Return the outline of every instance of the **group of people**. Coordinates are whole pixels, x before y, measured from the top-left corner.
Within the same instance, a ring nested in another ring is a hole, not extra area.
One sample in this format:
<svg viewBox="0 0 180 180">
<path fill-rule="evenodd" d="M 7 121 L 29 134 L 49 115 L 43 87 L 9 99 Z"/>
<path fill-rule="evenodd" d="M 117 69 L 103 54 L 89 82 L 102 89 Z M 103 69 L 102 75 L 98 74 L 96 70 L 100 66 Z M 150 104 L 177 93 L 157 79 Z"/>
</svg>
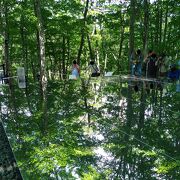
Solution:
<svg viewBox="0 0 180 180">
<path fill-rule="evenodd" d="M 91 77 L 96 77 L 100 76 L 100 72 L 98 67 L 95 62 L 96 61 L 91 60 L 88 67 L 87 68 L 91 73 Z M 80 68 L 76 61 L 76 60 L 73 61 L 72 70 L 72 75 L 74 75 L 77 79 L 79 77 L 80 73 Z"/>
<path fill-rule="evenodd" d="M 139 48 L 136 52 L 132 53 L 130 58 L 131 66 L 131 75 L 140 77 L 143 76 L 147 78 L 163 78 L 168 77 L 173 80 L 178 80 L 180 77 L 180 71 L 177 66 L 178 65 L 170 65 L 169 58 L 163 53 L 159 55 L 158 55 L 154 52 L 150 50 L 145 58 L 144 58 L 142 53 L 140 49 Z M 91 60 L 88 67 L 86 69 L 90 71 L 91 73 L 91 77 L 96 77 L 100 76 L 100 72 L 98 67 L 95 61 Z M 72 75 L 74 75 L 77 79 L 80 75 L 80 68 L 76 61 L 76 60 L 73 61 L 72 70 Z M 180 60 L 179 62 L 179 68 L 180 66 Z"/>
<path fill-rule="evenodd" d="M 138 77 L 143 76 L 147 77 L 148 78 L 155 78 L 168 77 L 173 80 L 178 80 L 180 77 L 180 71 L 177 66 L 178 65 L 170 65 L 169 58 L 163 53 L 158 56 L 156 53 L 150 50 L 148 53 L 148 54 L 144 59 L 140 49 L 139 49 L 135 52 L 137 53 L 132 53 L 130 58 L 131 66 L 131 75 L 138 76 Z"/>
</svg>

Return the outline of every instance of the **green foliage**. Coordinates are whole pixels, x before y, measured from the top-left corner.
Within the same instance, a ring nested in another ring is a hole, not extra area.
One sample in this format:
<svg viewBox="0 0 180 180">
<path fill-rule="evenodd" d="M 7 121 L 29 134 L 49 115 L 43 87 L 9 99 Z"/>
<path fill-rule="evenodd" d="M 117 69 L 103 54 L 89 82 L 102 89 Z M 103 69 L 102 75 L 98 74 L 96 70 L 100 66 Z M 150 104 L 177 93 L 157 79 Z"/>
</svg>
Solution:
<svg viewBox="0 0 180 180">
<path fill-rule="evenodd" d="M 2 45 L 0 49 L 2 62 L 5 63 L 4 54 L 4 35 L 6 31 L 9 35 L 8 44 L 9 53 L 10 73 L 16 77 L 16 67 L 25 66 L 27 78 L 27 89 L 18 89 L 17 80 L 13 79 L 10 86 L 6 85 L 1 88 L 1 116 L 5 126 L 19 165 L 25 179 L 59 179 L 74 179 L 78 177 L 82 179 L 152 179 L 156 176 L 166 179 L 176 179 L 179 174 L 179 118 L 180 97 L 179 93 L 174 93 L 175 85 L 167 85 L 167 94 L 163 94 L 161 107 L 160 103 L 160 92 L 151 90 L 149 94 L 145 92 L 144 101 L 140 97 L 142 92 L 135 93 L 128 83 L 119 84 L 119 77 L 90 80 L 89 84 L 84 85 L 88 77 L 86 69 L 90 58 L 90 44 L 93 55 L 100 65 L 102 74 L 104 69 L 111 70 L 119 76 L 119 70 L 128 71 L 129 36 L 130 30 L 129 2 L 117 4 L 110 0 L 108 4 L 103 0 L 95 2 L 90 1 L 86 22 L 84 22 L 83 13 L 86 1 L 74 0 L 63 0 L 59 1 L 47 0 L 41 2 L 41 10 L 46 40 L 45 46 L 48 81 L 46 99 L 47 110 L 45 118 L 42 109 L 41 87 L 37 75 L 40 71 L 40 66 L 37 36 L 37 19 L 32 1 L 8 1 L 6 5 L 8 11 L 6 20 L 2 8 L 1 17 L 1 32 L 0 41 Z M 178 59 L 179 37 L 179 19 L 177 1 L 157 1 L 149 5 L 148 47 L 159 53 L 164 51 L 174 59 Z M 134 28 L 134 39 L 135 49 L 143 47 L 144 17 L 144 1 L 137 1 Z M 70 81 L 66 79 L 71 71 L 72 61 L 76 59 L 82 36 L 84 38 L 82 54 L 80 61 L 82 79 Z M 100 147 L 101 152 L 95 152 Z M 64 78 L 64 71 L 68 72 Z M 7 29 L 4 25 L 7 20 Z M 86 37 L 89 36 L 89 45 Z M 165 18 L 167 14 L 167 25 Z M 84 27 L 84 34 L 81 33 Z"/>
<path fill-rule="evenodd" d="M 157 173 L 162 174 L 169 174 L 170 172 L 170 175 L 173 171 L 174 172 L 179 169 L 180 165 L 180 162 L 178 161 L 176 162 L 167 162 L 162 164 L 164 165 L 160 165 L 157 169 Z"/>
<path fill-rule="evenodd" d="M 82 179 L 85 180 L 96 180 L 100 179 L 100 174 L 95 170 L 97 169 L 95 169 L 90 166 L 89 169 L 90 172 L 88 173 L 83 173 L 83 175 Z"/>
</svg>

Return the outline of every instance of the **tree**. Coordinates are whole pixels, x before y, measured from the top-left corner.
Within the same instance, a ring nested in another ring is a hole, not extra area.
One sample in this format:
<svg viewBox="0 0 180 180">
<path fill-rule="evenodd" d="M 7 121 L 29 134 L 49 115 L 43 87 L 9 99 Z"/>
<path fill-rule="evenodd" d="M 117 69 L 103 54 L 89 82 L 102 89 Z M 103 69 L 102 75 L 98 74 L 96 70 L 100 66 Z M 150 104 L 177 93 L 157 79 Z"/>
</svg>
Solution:
<svg viewBox="0 0 180 180">
<path fill-rule="evenodd" d="M 148 43 L 148 37 L 149 31 L 148 33 L 149 23 L 149 0 L 144 0 L 144 22 L 143 37 L 143 51 L 144 57 L 147 53 Z"/>
<path fill-rule="evenodd" d="M 35 9 L 35 13 L 37 17 L 37 35 L 39 55 L 40 67 L 40 81 L 41 99 L 42 107 L 41 105 L 42 115 L 42 131 L 43 133 L 47 133 L 48 120 L 47 117 L 47 78 L 46 67 L 47 69 L 46 63 L 47 65 L 45 54 L 45 34 L 43 22 L 41 10 L 41 1 L 39 0 L 35 0 L 34 3 Z"/>
<path fill-rule="evenodd" d="M 81 37 L 80 44 L 77 57 L 77 63 L 80 64 L 80 59 L 83 47 L 85 35 L 86 33 L 86 26 L 87 16 L 89 4 L 89 0 L 86 0 L 86 2 L 83 15 L 83 20 L 81 32 Z"/>
</svg>

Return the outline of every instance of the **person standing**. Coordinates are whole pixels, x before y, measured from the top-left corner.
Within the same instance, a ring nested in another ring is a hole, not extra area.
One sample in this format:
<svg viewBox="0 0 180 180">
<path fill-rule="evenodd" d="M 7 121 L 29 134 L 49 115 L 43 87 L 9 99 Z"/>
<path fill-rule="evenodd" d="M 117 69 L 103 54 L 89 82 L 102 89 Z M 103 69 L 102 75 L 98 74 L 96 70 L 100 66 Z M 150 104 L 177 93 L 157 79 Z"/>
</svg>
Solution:
<svg viewBox="0 0 180 180">
<path fill-rule="evenodd" d="M 139 49 L 135 52 L 134 50 L 132 53 L 130 58 L 131 66 L 131 75 L 134 76 L 141 76 L 142 72 L 142 65 L 143 57 L 140 49 Z"/>
<path fill-rule="evenodd" d="M 142 65 L 143 57 L 140 49 L 138 49 L 136 53 L 136 59 L 135 70 L 134 74 L 135 72 L 135 75 L 140 77 L 142 73 Z"/>
<path fill-rule="evenodd" d="M 164 54 L 160 55 L 157 61 L 158 71 L 158 76 L 161 77 L 166 77 L 167 76 L 168 68 L 169 64 L 167 56 L 163 53 Z"/>
<path fill-rule="evenodd" d="M 135 58 L 136 54 L 135 56 L 135 51 L 133 50 L 130 57 L 130 64 L 131 72 L 131 76 L 134 76 L 135 74 L 136 60 L 136 56 Z"/>
<path fill-rule="evenodd" d="M 100 76 L 99 68 L 97 67 L 96 63 L 92 60 L 91 60 L 89 65 L 88 68 L 89 70 L 90 68 L 91 73 L 91 77 L 96 77 Z"/>
<path fill-rule="evenodd" d="M 156 78 L 157 76 L 157 62 L 156 62 L 157 60 L 157 56 L 155 52 L 152 52 L 148 57 L 146 60 L 146 77 L 149 78 Z"/>
<path fill-rule="evenodd" d="M 80 68 L 76 61 L 76 60 L 73 61 L 72 70 L 72 75 L 76 76 L 76 78 L 78 78 L 80 74 Z"/>
</svg>

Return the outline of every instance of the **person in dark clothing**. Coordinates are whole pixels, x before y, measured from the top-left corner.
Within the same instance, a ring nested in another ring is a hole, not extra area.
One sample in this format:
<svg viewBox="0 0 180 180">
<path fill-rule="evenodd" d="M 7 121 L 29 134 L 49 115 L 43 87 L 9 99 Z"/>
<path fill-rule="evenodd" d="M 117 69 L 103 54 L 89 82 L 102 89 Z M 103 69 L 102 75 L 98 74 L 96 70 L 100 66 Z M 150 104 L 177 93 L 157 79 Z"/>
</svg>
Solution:
<svg viewBox="0 0 180 180">
<path fill-rule="evenodd" d="M 147 64 L 147 63 L 149 60 L 153 51 L 151 50 L 149 50 L 147 55 L 144 60 L 142 66 L 142 75 L 145 76 L 146 76 L 146 70 L 147 66 L 146 68 Z"/>
<path fill-rule="evenodd" d="M 146 78 L 156 78 L 157 74 L 157 57 L 156 53 L 152 52 L 154 51 L 149 51 L 148 55 L 144 61 L 144 71 Z M 153 89 L 154 88 L 154 84 L 152 82 L 150 83 L 146 83 L 146 87 L 148 95 L 150 93 L 150 89 Z"/>
<path fill-rule="evenodd" d="M 156 78 L 157 74 L 157 65 L 156 60 L 157 62 L 157 57 L 156 53 L 152 52 L 150 56 L 148 58 L 146 65 L 146 77 L 149 78 Z"/>
<path fill-rule="evenodd" d="M 169 73 L 168 72 L 168 77 L 172 80 L 174 81 L 179 79 L 180 77 L 180 70 L 177 70 L 179 69 L 175 66 L 177 65 L 172 65 Z"/>
</svg>

